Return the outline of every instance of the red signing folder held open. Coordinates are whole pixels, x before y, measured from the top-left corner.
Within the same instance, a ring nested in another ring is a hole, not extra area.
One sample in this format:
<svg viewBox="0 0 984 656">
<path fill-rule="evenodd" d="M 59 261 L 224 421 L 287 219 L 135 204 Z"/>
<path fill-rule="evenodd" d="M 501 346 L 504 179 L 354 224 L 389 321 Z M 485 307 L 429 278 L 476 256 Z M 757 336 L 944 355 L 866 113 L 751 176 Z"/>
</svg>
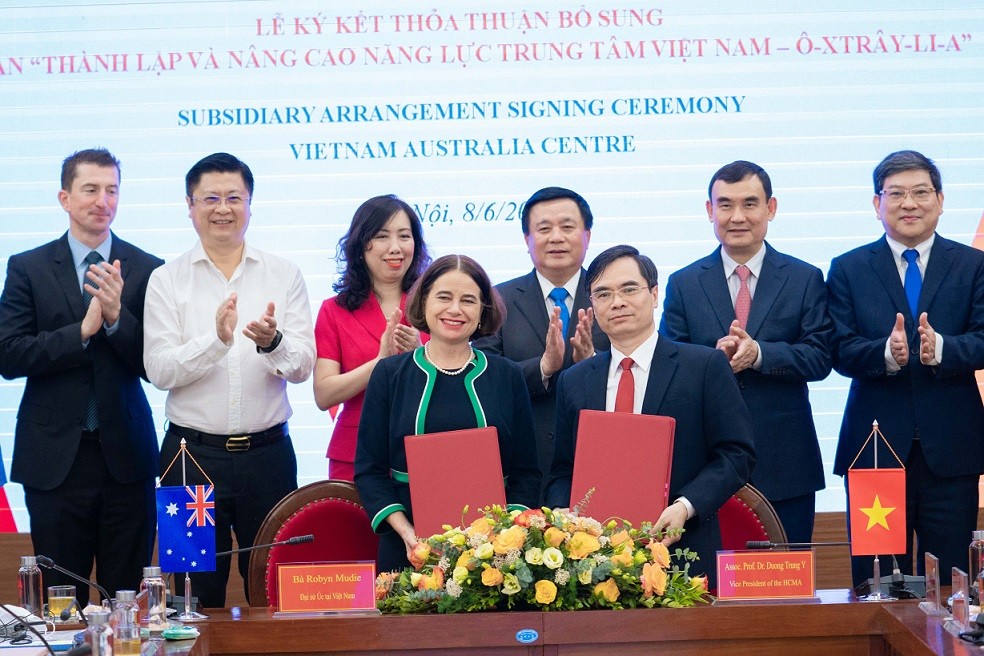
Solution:
<svg viewBox="0 0 984 656">
<path fill-rule="evenodd" d="M 638 527 L 642 521 L 655 522 L 667 505 L 676 419 L 663 416 L 591 410 L 581 410 L 579 419 L 570 502 L 571 508 L 579 503 L 590 489 L 595 489 L 581 514 L 602 521 L 615 517 L 624 519 Z"/>
<path fill-rule="evenodd" d="M 425 537 L 444 532 L 441 525 L 466 526 L 480 515 L 480 508 L 493 504 L 505 507 L 506 498 L 496 428 L 488 427 L 455 431 L 405 436 L 405 444 L 414 527 L 418 536 Z M 463 521 L 461 512 L 467 504 L 469 511 Z"/>
</svg>

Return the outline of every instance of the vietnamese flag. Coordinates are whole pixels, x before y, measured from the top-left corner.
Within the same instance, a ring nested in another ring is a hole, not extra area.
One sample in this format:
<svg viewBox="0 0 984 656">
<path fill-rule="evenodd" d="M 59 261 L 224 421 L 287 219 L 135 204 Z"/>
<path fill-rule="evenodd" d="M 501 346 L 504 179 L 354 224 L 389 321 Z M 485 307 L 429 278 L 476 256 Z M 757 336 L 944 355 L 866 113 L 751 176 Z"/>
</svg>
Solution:
<svg viewBox="0 0 984 656">
<path fill-rule="evenodd" d="M 851 553 L 855 556 L 864 555 L 901 554 L 906 552 L 906 535 L 905 470 L 901 468 L 881 468 L 877 469 L 849 469 L 848 474 L 848 496 L 850 505 Z"/>
</svg>

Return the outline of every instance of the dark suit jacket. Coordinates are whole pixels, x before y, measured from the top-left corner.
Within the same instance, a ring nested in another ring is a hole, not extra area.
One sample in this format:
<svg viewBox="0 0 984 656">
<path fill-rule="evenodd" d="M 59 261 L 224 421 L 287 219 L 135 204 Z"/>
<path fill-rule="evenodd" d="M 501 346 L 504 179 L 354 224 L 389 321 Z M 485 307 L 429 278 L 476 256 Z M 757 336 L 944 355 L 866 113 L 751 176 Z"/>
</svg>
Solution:
<svg viewBox="0 0 984 656">
<path fill-rule="evenodd" d="M 735 376 L 751 417 L 755 442 L 756 462 L 751 481 L 768 499 L 781 500 L 815 492 L 825 486 L 822 461 L 806 382 L 824 379 L 831 371 L 830 342 L 833 332 L 833 324 L 827 312 L 826 290 L 821 271 L 812 265 L 778 252 L 766 243 L 767 249 L 750 311 L 747 332 L 758 342 L 762 355 L 762 370 L 746 369 Z M 710 255 L 671 275 L 668 281 L 660 332 L 675 341 L 714 347 L 719 339 L 728 333 L 735 314 L 728 288 L 719 247 Z"/>
<path fill-rule="evenodd" d="M 642 413 L 674 417 L 676 421 L 670 488 L 670 501 L 684 495 L 692 504 L 697 514 L 685 524 L 685 533 L 679 545 L 697 552 L 701 560 L 691 571 L 705 571 L 713 582 L 715 575 L 715 552 L 722 547 L 716 511 L 749 479 L 755 459 L 750 420 L 727 360 L 722 352 L 702 346 L 674 343 L 661 334 L 657 342 L 642 409 Z M 607 381 L 611 352 L 603 352 L 574 366 L 562 374 L 558 383 L 555 432 L 556 446 L 546 498 L 548 507 L 569 506 L 579 413 L 582 409 L 605 410 Z M 618 467 L 618 458 L 631 458 L 632 453 L 613 454 L 611 466 Z"/>
<path fill-rule="evenodd" d="M 507 315 L 502 327 L 494 334 L 475 341 L 474 346 L 489 354 L 499 355 L 518 363 L 522 370 L 532 404 L 538 456 L 545 483 L 548 474 L 554 446 L 553 428 L 556 381 L 560 373 L 573 365 L 573 348 L 569 342 L 576 328 L 577 310 L 591 307 L 587 291 L 583 285 L 585 271 L 581 270 L 582 285 L 575 296 L 571 318 L 565 338 L 565 355 L 562 369 L 552 377 L 548 389 L 543 386 L 539 363 L 545 349 L 545 341 L 549 320 L 541 288 L 534 269 L 528 274 L 496 286 L 506 305 Z M 611 349 L 608 338 L 595 322 L 592 333 L 595 347 L 598 351 Z"/>
<path fill-rule="evenodd" d="M 145 292 L 150 273 L 164 262 L 113 235 L 110 262 L 119 258 L 124 285 L 118 329 L 108 338 L 103 329 L 93 336 L 85 349 L 81 341 L 81 322 L 85 313 L 78 280 L 66 234 L 56 241 L 9 258 L 6 279 L 0 305 L 0 375 L 8 379 L 28 377 L 17 418 L 11 479 L 39 490 L 52 490 L 64 481 L 76 456 L 82 432 L 82 419 L 90 388 L 95 384 L 98 400 L 100 438 L 109 471 L 118 482 L 131 483 L 157 475 L 158 444 L 151 411 L 139 379 L 144 376 L 142 319 Z"/>
<path fill-rule="evenodd" d="M 941 366 L 931 368 L 920 363 L 918 325 L 912 318 L 895 261 L 885 237 L 833 259 L 828 277 L 829 309 L 837 331 L 832 363 L 838 372 L 852 379 L 839 439 L 834 472 L 845 474 L 876 421 L 904 463 L 917 433 L 927 465 L 936 476 L 947 477 L 984 473 L 984 411 L 974 372 L 984 367 L 984 252 L 937 236 L 930 254 L 918 304 L 918 313 L 927 312 L 930 325 L 944 338 Z M 903 314 L 910 345 L 909 363 L 896 374 L 887 376 L 884 355 L 886 342 L 899 312 Z M 869 445 L 855 466 L 872 467 L 873 451 Z M 879 466 L 889 466 L 896 461 L 885 448 L 879 450 Z"/>
</svg>

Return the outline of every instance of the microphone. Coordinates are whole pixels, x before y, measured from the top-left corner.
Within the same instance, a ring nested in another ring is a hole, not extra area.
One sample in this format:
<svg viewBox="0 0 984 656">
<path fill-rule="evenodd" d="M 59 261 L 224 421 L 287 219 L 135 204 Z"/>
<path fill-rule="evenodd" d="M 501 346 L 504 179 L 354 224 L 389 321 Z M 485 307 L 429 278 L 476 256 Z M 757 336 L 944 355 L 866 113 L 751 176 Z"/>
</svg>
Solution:
<svg viewBox="0 0 984 656">
<path fill-rule="evenodd" d="M 62 622 L 67 622 L 71 617 L 73 609 L 76 610 L 81 618 L 84 627 L 88 628 L 89 624 L 88 620 L 76 598 L 70 605 L 61 611 L 59 617 Z"/>
<path fill-rule="evenodd" d="M 791 549 L 808 548 L 824 546 L 849 546 L 851 542 L 782 542 L 760 541 L 753 541 L 751 540 L 746 542 L 746 549 L 774 549 L 778 548 L 785 549 Z"/>
<path fill-rule="evenodd" d="M 249 547 L 239 548 L 216 553 L 216 557 L 227 556 L 237 553 L 246 552 L 266 548 L 271 548 L 277 546 L 293 545 L 313 542 L 315 538 L 313 534 L 307 534 L 309 535 L 295 536 L 288 539 L 272 543 L 258 545 L 254 545 Z"/>
<path fill-rule="evenodd" d="M 92 586 L 102 594 L 104 599 L 110 602 L 113 607 L 113 600 L 105 589 L 97 583 L 72 572 L 58 565 L 49 557 L 37 554 L 36 558 L 38 564 L 46 568 L 55 570 L 88 586 Z"/>
</svg>

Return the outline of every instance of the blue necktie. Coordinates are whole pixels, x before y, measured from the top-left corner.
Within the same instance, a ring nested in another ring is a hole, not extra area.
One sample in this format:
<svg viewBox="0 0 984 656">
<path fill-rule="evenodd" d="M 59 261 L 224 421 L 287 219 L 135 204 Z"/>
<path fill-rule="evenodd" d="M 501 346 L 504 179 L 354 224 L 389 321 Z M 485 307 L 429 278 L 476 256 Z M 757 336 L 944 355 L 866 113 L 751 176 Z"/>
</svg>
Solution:
<svg viewBox="0 0 984 656">
<path fill-rule="evenodd" d="M 919 253 L 914 249 L 907 249 L 901 254 L 908 264 L 905 272 L 904 281 L 904 288 L 910 310 L 915 321 L 918 322 L 918 318 L 917 311 L 922 282 L 922 277 L 916 262 Z"/>
<path fill-rule="evenodd" d="M 561 287 L 557 287 L 550 292 L 549 297 L 560 309 L 560 318 L 562 322 L 562 336 L 566 339 L 570 318 L 570 314 L 565 301 L 569 295 L 566 289 Z"/>
<path fill-rule="evenodd" d="M 87 431 L 93 431 L 97 429 L 99 425 L 97 396 L 93 385 L 87 396 L 85 411 L 82 422 L 83 429 Z M 89 265 L 98 264 L 105 259 L 96 251 L 91 251 L 84 259 L 86 273 L 89 269 Z M 83 288 L 82 295 L 85 308 L 87 311 L 92 299 L 92 295 Z M 98 285 L 88 280 L 83 272 L 83 281 L 98 289 Z"/>
</svg>

